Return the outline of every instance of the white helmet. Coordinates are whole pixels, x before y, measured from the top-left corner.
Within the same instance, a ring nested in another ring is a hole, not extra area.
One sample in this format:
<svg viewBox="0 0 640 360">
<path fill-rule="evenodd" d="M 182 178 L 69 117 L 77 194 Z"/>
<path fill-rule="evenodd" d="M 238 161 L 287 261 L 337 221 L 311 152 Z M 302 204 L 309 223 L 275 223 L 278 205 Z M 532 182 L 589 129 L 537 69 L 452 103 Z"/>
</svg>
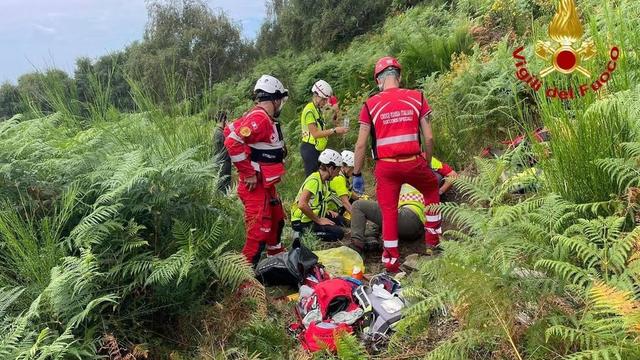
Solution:
<svg viewBox="0 0 640 360">
<path fill-rule="evenodd" d="M 345 165 L 349 167 L 353 167 L 354 165 L 355 156 L 353 152 L 348 150 L 344 150 L 343 152 L 342 150 L 341 156 Z"/>
<path fill-rule="evenodd" d="M 255 84 L 254 88 L 254 92 L 257 99 L 262 101 L 273 100 L 277 100 L 288 96 L 288 90 L 284 88 L 283 84 L 276 78 L 272 76 L 268 75 L 262 75 Z"/>
<path fill-rule="evenodd" d="M 323 98 L 328 98 L 332 96 L 333 94 L 332 88 L 326 81 L 322 80 L 318 80 L 312 87 L 311 92 Z"/>
<path fill-rule="evenodd" d="M 342 166 L 342 164 L 343 160 L 341 156 L 337 151 L 330 149 L 325 149 L 319 156 L 318 160 L 321 164 L 330 165 L 338 167 Z"/>
</svg>

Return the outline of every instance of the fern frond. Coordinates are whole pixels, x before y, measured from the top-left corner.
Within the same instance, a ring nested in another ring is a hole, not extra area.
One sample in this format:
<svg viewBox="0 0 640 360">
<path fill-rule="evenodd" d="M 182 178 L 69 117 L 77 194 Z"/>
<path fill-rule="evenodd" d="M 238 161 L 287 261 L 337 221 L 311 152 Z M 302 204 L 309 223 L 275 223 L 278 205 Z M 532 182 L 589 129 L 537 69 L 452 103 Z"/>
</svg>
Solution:
<svg viewBox="0 0 640 360">
<path fill-rule="evenodd" d="M 612 213 L 614 208 L 619 204 L 620 200 L 615 199 L 611 200 L 589 203 L 579 204 L 574 206 L 575 210 L 580 214 L 589 217 L 603 213 L 608 214 Z"/>
<path fill-rule="evenodd" d="M 168 258 L 161 260 L 157 258 L 152 267 L 153 270 L 145 282 L 145 286 L 154 284 L 167 285 L 171 282 L 179 278 L 184 268 L 189 267 L 192 261 L 191 254 L 183 248 L 172 254 Z"/>
<path fill-rule="evenodd" d="M 554 260 L 543 259 L 536 262 L 534 267 L 547 269 L 552 271 L 558 275 L 564 280 L 584 288 L 591 280 L 591 274 L 582 268 L 566 262 Z"/>
<path fill-rule="evenodd" d="M 336 339 L 336 344 L 337 354 L 339 359 L 348 360 L 365 360 L 369 358 L 368 354 L 362 345 L 355 336 L 343 331 L 338 333 Z"/>
<path fill-rule="evenodd" d="M 598 335 L 598 334 L 587 331 L 562 325 L 555 325 L 546 329 L 545 334 L 546 341 L 548 342 L 550 338 L 555 337 L 566 341 L 570 344 L 578 344 L 582 348 L 592 348 L 601 346 L 603 340 Z"/>
<path fill-rule="evenodd" d="M 494 206 L 491 211 L 493 216 L 492 222 L 498 226 L 505 226 L 514 222 L 517 220 L 522 219 L 525 214 L 531 213 L 540 208 L 544 202 L 544 198 L 531 198 L 511 206 L 506 205 L 498 206 Z"/>
<path fill-rule="evenodd" d="M 568 237 L 564 235 L 557 235 L 552 238 L 552 241 L 557 242 L 559 246 L 572 251 L 575 252 L 582 261 L 586 268 L 592 268 L 600 259 L 600 253 L 596 244 L 589 241 L 583 236 L 578 236 Z"/>
<path fill-rule="evenodd" d="M 614 270 L 620 273 L 624 272 L 628 264 L 631 260 L 632 251 L 636 245 L 640 243 L 640 227 L 635 227 L 633 231 L 632 231 L 622 238 L 615 241 L 609 252 L 609 257 L 610 263 Z"/>
<path fill-rule="evenodd" d="M 624 352 L 620 351 L 623 350 L 618 346 L 605 346 L 597 349 L 591 350 L 586 350 L 569 355 L 562 358 L 565 360 L 609 360 L 609 359 L 626 360 L 623 356 Z"/>
<path fill-rule="evenodd" d="M 640 301 L 635 300 L 633 292 L 620 290 L 610 286 L 602 282 L 595 282 L 589 291 L 589 295 L 594 304 L 595 310 L 601 313 L 619 315 L 629 331 L 640 334 Z"/>
<path fill-rule="evenodd" d="M 483 187 L 479 177 L 475 177 L 459 176 L 458 178 L 454 179 L 452 183 L 455 189 L 464 197 L 468 198 L 472 204 L 479 204 L 483 202 L 489 203 L 492 199 L 490 188 L 489 190 Z"/>
<path fill-rule="evenodd" d="M 228 252 L 208 261 L 210 267 L 222 283 L 232 289 L 236 289 L 239 285 L 245 281 L 254 279 L 254 274 L 244 255 L 232 252 Z"/>
<path fill-rule="evenodd" d="M 6 310 L 18 299 L 25 289 L 20 287 L 8 288 L 10 287 L 4 287 L 0 289 L 0 321 L 5 318 Z"/>
<path fill-rule="evenodd" d="M 118 304 L 117 299 L 119 298 L 114 294 L 108 294 L 108 295 L 97 298 L 90 301 L 81 312 L 77 314 L 70 319 L 68 323 L 68 328 L 74 328 L 87 319 L 87 318 L 96 307 L 100 306 L 106 304 L 104 303 Z"/>
<path fill-rule="evenodd" d="M 620 144 L 624 152 L 630 157 L 640 157 L 640 142 L 626 142 Z"/>
<path fill-rule="evenodd" d="M 122 154 L 121 161 L 111 168 L 112 163 L 107 164 L 108 168 L 107 178 L 97 183 L 105 192 L 97 198 L 95 205 L 98 206 L 113 203 L 119 198 L 136 186 L 146 183 L 151 175 L 159 171 L 154 168 L 145 166 L 144 154 L 139 150 Z"/>
<path fill-rule="evenodd" d="M 465 330 L 458 332 L 453 336 L 436 346 L 425 358 L 425 360 L 439 360 L 462 359 L 468 359 L 470 354 L 473 349 L 481 344 L 485 339 L 482 333 L 473 329 Z"/>
<path fill-rule="evenodd" d="M 614 180 L 615 180 L 619 190 L 623 191 L 630 187 L 640 185 L 640 169 L 638 169 L 638 165 L 636 160 L 626 159 L 609 158 L 607 159 L 603 159 L 595 160 L 594 163 L 609 175 Z"/>
<path fill-rule="evenodd" d="M 455 230 L 448 230 L 443 233 L 443 237 L 447 240 L 456 241 L 472 242 L 474 239 L 473 237 L 468 235 L 461 231 Z"/>
<path fill-rule="evenodd" d="M 460 230 L 465 230 L 473 234 L 481 234 L 486 227 L 490 218 L 484 209 L 475 209 L 464 205 L 460 205 L 453 203 L 442 203 L 444 204 L 431 205 L 426 208 L 430 211 L 434 211 L 439 213 L 449 221 L 457 225 Z"/>
<path fill-rule="evenodd" d="M 97 207 L 92 213 L 84 217 L 76 227 L 70 232 L 70 237 L 74 239 L 76 247 L 85 247 L 96 244 L 98 239 L 101 239 L 109 233 L 109 229 L 122 229 L 122 224 L 115 222 L 110 222 L 113 218 L 117 217 L 124 205 L 120 204 L 116 204 L 112 205 L 105 205 Z"/>
<path fill-rule="evenodd" d="M 44 334 L 44 338 L 41 340 L 50 340 L 52 343 L 46 345 L 40 344 L 36 347 L 31 349 L 30 353 L 37 356 L 32 357 L 37 360 L 60 359 L 65 359 L 70 354 L 71 346 L 78 342 L 72 333 L 73 329 L 69 327 L 61 334 L 57 338 L 50 337 L 48 333 Z"/>
</svg>

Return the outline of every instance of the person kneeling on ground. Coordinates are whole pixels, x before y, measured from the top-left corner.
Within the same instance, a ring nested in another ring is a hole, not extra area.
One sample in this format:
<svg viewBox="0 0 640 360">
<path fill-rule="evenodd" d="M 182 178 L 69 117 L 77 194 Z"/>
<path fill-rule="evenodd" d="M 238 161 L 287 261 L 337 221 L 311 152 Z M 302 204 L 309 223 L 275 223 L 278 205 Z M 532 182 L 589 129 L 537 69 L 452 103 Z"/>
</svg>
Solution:
<svg viewBox="0 0 640 360">
<path fill-rule="evenodd" d="M 353 192 L 350 179 L 353 172 L 354 158 L 354 152 L 345 149 L 341 154 L 343 161 L 342 167 L 340 173 L 330 181 L 329 186 L 331 193 L 329 205 L 329 209 L 337 212 L 341 215 L 351 214 L 352 210 L 352 202 L 358 200 L 359 196 Z"/>
<path fill-rule="evenodd" d="M 337 213 L 328 212 L 327 207 L 330 195 L 328 183 L 340 172 L 343 161 L 341 155 L 337 152 L 330 149 L 325 149 L 320 155 L 318 159 L 319 165 L 319 170 L 308 176 L 301 187 L 296 198 L 296 201 L 292 207 L 292 228 L 296 232 L 295 237 L 306 231 L 310 231 L 322 240 L 327 241 L 336 241 L 344 238 L 344 231 L 340 226 L 342 222 Z"/>
</svg>

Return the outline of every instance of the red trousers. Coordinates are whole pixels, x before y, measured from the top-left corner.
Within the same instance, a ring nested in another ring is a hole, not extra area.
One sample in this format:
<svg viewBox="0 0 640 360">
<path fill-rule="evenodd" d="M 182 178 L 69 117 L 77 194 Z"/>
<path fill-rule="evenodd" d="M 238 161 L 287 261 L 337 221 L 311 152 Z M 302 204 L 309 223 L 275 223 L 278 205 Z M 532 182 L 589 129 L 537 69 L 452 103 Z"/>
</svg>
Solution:
<svg viewBox="0 0 640 360">
<path fill-rule="evenodd" d="M 244 207 L 244 213 L 246 240 L 242 252 L 249 262 L 255 265 L 259 260 L 263 249 L 266 245 L 267 255 L 274 255 L 284 250 L 280 240 L 285 221 L 284 211 L 279 197 L 275 187 L 265 187 L 259 179 L 253 192 L 248 190 L 245 183 L 240 182 L 238 186 L 238 195 L 242 202 Z"/>
<path fill-rule="evenodd" d="M 413 186 L 422 193 L 425 205 L 429 205 L 439 203 L 439 193 L 438 180 L 423 157 L 419 157 L 414 160 L 403 162 L 391 162 L 379 160 L 376 164 L 374 174 L 377 182 L 376 192 L 382 215 L 382 237 L 384 244 L 383 262 L 387 268 L 397 269 L 399 255 L 398 248 L 398 203 L 401 186 L 406 183 Z M 440 215 L 435 213 L 427 212 L 425 226 L 425 243 L 429 246 L 436 246 L 439 242 L 439 236 L 442 232 Z"/>
</svg>

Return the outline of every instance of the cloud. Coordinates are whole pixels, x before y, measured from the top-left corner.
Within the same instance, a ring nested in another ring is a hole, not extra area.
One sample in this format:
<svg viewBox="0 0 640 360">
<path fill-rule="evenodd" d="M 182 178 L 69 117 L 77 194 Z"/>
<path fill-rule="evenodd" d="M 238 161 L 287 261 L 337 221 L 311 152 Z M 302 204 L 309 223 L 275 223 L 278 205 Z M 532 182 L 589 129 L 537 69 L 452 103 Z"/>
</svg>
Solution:
<svg viewBox="0 0 640 360">
<path fill-rule="evenodd" d="M 57 30 L 56 29 L 52 27 L 48 27 L 40 24 L 34 23 L 31 25 L 37 30 L 44 33 L 51 34 L 56 34 L 57 32 Z"/>
<path fill-rule="evenodd" d="M 0 13 L 4 16 L 0 23 L 0 54 L 12 54 L 0 57 L 0 83 L 4 80 L 15 81 L 19 75 L 37 68 L 45 68 L 53 62 L 64 70 L 72 72 L 76 58 L 83 56 L 94 58 L 116 50 L 122 49 L 133 41 L 142 39 L 147 18 L 146 0 L 0 0 Z M 212 9 L 225 11 L 236 23 L 242 25 L 244 36 L 254 40 L 265 15 L 265 0 L 205 0 Z"/>
<path fill-rule="evenodd" d="M 60 18 L 69 17 L 69 14 L 65 12 L 60 12 L 52 11 L 54 12 L 50 12 L 46 13 L 46 17 L 49 18 Z"/>
</svg>

